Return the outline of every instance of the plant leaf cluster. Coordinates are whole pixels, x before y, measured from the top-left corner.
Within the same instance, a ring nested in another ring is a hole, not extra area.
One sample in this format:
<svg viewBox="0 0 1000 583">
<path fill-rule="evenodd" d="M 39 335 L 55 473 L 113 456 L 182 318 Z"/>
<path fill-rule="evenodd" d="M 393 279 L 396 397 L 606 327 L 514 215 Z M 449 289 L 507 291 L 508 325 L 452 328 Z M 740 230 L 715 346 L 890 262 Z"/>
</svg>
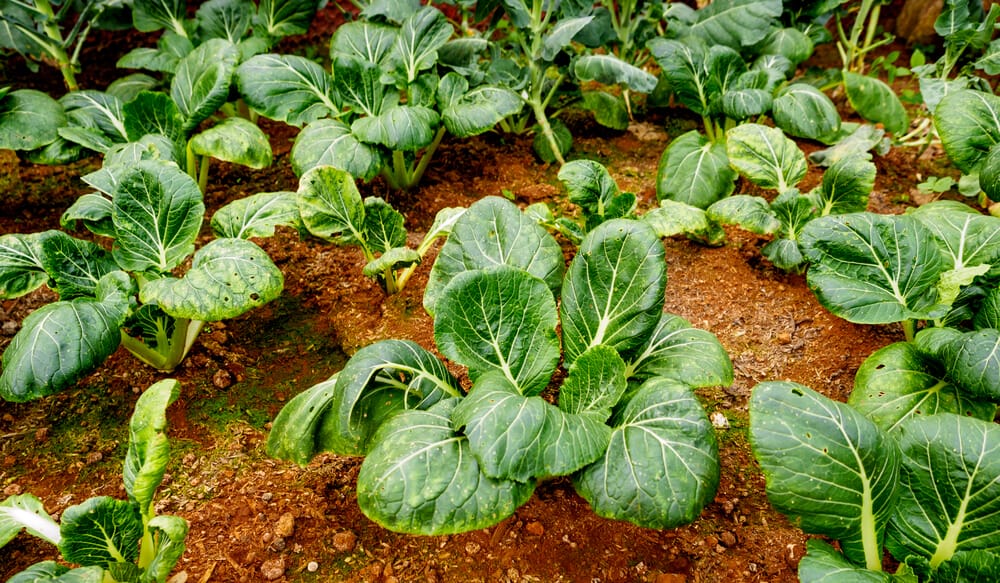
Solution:
<svg viewBox="0 0 1000 583">
<path fill-rule="evenodd" d="M 424 298 L 425 307 L 433 314 L 436 346 L 449 360 L 467 367 L 472 386 L 466 392 L 440 360 L 413 342 L 388 339 L 361 349 L 336 376 L 296 396 L 278 415 L 268 441 L 269 454 L 305 463 L 321 450 L 365 455 L 357 485 L 359 505 L 369 517 L 394 531 L 438 535 L 482 528 L 499 522 L 528 500 L 538 480 L 566 474 L 599 515 L 664 529 L 692 521 L 714 495 L 720 471 L 714 432 L 692 388 L 728 384 L 733 380 L 730 361 L 715 337 L 662 310 L 666 280 L 662 244 L 652 228 L 625 218 L 606 221 L 587 234 L 567 273 L 560 248 L 544 230 L 507 200 L 489 197 L 472 205 L 457 221 L 433 268 Z M 556 399 L 544 398 L 561 359 L 568 372 Z M 555 330 L 561 323 L 562 343 Z"/>
</svg>

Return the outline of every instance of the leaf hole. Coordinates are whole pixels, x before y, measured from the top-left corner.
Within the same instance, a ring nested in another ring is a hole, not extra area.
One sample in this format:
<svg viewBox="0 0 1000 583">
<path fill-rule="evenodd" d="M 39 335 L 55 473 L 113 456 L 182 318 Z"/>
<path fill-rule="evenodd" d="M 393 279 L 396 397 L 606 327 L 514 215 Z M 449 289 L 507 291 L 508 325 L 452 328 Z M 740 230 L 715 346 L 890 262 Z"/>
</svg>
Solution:
<svg viewBox="0 0 1000 583">
<path fill-rule="evenodd" d="M 875 367 L 876 370 L 881 370 L 885 368 L 887 366 L 884 364 L 880 364 Z"/>
<path fill-rule="evenodd" d="M 259 300 L 260 296 L 256 293 L 253 293 L 249 295 L 251 300 L 255 301 Z"/>
<path fill-rule="evenodd" d="M 804 394 L 801 390 L 796 388 L 791 390 L 792 394 L 796 395 L 797 396 L 804 396 Z"/>
<path fill-rule="evenodd" d="M 828 448 L 824 447 L 822 450 L 824 454 L 828 454 Z"/>
<path fill-rule="evenodd" d="M 807 432 L 806 431 L 805 436 L 807 439 L 811 439 L 812 438 L 812 434 L 809 432 Z"/>
</svg>

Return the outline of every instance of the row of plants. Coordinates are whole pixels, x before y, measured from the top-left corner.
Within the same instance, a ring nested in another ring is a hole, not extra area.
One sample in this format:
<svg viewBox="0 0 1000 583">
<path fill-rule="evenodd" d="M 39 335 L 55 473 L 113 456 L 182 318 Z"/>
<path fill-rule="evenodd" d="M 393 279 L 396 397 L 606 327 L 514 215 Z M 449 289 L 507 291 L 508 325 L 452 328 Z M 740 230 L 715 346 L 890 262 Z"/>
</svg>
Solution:
<svg viewBox="0 0 1000 583">
<path fill-rule="evenodd" d="M 162 74 L 126 77 L 104 92 L 75 89 L 58 100 L 32 90 L 5 91 L 0 102 L 0 143 L 37 161 L 64 162 L 89 149 L 104 154 L 103 168 L 83 178 L 93 189 L 62 215 L 65 229 L 81 224 L 113 248 L 57 232 L 0 236 L 0 298 L 15 298 L 48 284 L 60 298 L 30 315 L 3 355 L 0 396 L 19 402 L 71 387 L 122 345 L 158 369 L 170 371 L 183 359 L 204 323 L 239 316 L 281 294 L 282 272 L 250 238 L 271 236 L 279 224 L 335 244 L 361 247 L 365 273 L 391 294 L 403 288 L 436 239 L 446 237 L 423 295 L 440 354 L 467 369 L 471 387 L 464 387 L 431 352 L 409 341 L 386 340 L 361 349 L 337 375 L 295 397 L 275 420 L 268 453 L 304 464 L 321 451 L 365 456 L 357 486 L 361 510 L 388 529 L 423 534 L 460 532 L 495 525 L 528 500 L 539 480 L 566 475 L 598 515 L 666 529 L 693 521 L 715 494 L 720 472 L 715 434 L 694 390 L 732 383 L 732 365 L 716 337 L 663 310 L 666 276 L 661 237 L 685 235 L 703 244 L 722 244 L 727 223 L 773 238 L 762 252 L 779 269 L 804 271 L 822 306 L 853 323 L 903 323 L 907 340 L 874 353 L 862 366 L 847 406 L 793 383 L 763 383 L 751 397 L 751 442 L 767 478 L 770 501 L 807 531 L 839 540 L 842 553 L 815 541 L 798 569 L 803 582 L 828 580 L 846 573 L 861 580 L 986 581 L 997 575 L 996 490 L 1000 470 L 989 455 L 1000 446 L 996 427 L 1000 221 L 958 202 L 937 202 L 896 217 L 865 212 L 877 171 L 869 153 L 909 139 L 910 119 L 889 86 L 864 72 L 864 55 L 877 46 L 878 4 L 861 1 L 850 30 L 835 15 L 844 69 L 791 79 L 826 30 L 815 22 L 839 9 L 839 1 L 792 9 L 777 1 L 719 0 L 699 10 L 655 3 L 521 3 L 512 0 L 469 7 L 457 28 L 439 9 L 405 3 L 365 6 L 359 20 L 340 26 L 330 43 L 329 67 L 299 56 L 270 53 L 280 35 L 300 32 L 312 14 L 302 3 L 206 2 L 190 20 L 182 3 L 133 3 L 132 21 L 137 30 L 165 30 L 156 48 L 131 51 L 122 62 Z M 554 163 L 583 223 L 536 204 L 522 211 L 504 199 L 487 198 L 464 209 L 443 209 L 417 249 L 407 247 L 403 216 L 380 198 L 362 198 L 354 180 L 381 177 L 394 189 L 415 189 L 444 136 L 466 137 L 489 131 L 524 131 L 535 125 L 537 155 Z M 1000 197 L 1000 101 L 970 69 L 992 70 L 994 9 L 951 0 L 937 22 L 946 50 L 939 61 L 916 68 L 929 122 L 915 122 L 921 140 L 938 139 L 981 203 Z M 638 94 L 681 104 L 703 119 L 703 128 L 674 139 L 663 154 L 656 189 L 660 206 L 639 216 L 635 194 L 621 192 L 603 165 L 583 160 L 564 161 L 572 142 L 557 110 L 574 99 L 610 127 L 627 127 Z M 88 577 L 162 581 L 181 552 L 181 524 L 147 517 L 154 485 L 119 511 L 141 515 L 139 567 L 106 566 L 135 562 L 133 539 L 107 546 L 131 550 L 95 561 L 73 554 L 70 535 L 45 522 L 40 504 L 28 498 L 5 501 L 0 534 L 12 538 L 24 526 L 59 546 L 66 560 L 97 569 Z M 289 160 L 299 179 L 298 191 L 262 193 L 229 204 L 210 219 L 216 239 L 195 251 L 211 158 L 258 168 L 272 163 L 269 139 L 254 122 L 259 115 L 301 127 Z M 820 186 L 802 194 L 807 158 L 789 136 L 828 143 L 812 162 L 826 167 Z M 844 123 L 824 90 L 838 87 L 861 116 L 885 128 Z M 777 196 L 732 195 L 738 177 Z M 883 544 L 902 565 L 893 578 L 882 573 Z M 567 270 L 561 247 L 546 227 L 579 248 Z M 655 61 L 660 78 L 644 70 Z"/>
</svg>

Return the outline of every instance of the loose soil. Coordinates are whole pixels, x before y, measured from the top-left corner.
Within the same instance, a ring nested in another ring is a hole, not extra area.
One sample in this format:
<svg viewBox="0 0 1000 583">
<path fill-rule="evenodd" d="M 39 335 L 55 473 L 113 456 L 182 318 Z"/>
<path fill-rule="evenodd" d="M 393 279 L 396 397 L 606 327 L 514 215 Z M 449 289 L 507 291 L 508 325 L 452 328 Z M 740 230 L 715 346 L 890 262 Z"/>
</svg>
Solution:
<svg viewBox="0 0 1000 583">
<path fill-rule="evenodd" d="M 188 359 L 170 377 L 181 380 L 182 396 L 168 411 L 173 454 L 156 509 L 190 521 L 187 550 L 177 569 L 190 581 L 409 581 L 792 582 L 807 537 L 768 506 L 762 475 L 747 445 L 747 408 L 752 386 L 764 380 L 794 380 L 836 399 L 846 400 L 859 364 L 874 350 L 904 337 L 897 326 L 856 326 L 832 316 L 818 304 L 802 276 L 778 271 L 760 256 L 766 239 L 731 229 L 726 245 L 710 249 L 680 238 L 665 241 L 669 282 L 665 309 L 717 335 L 733 359 L 736 379 L 732 386 L 698 391 L 707 411 L 723 413 L 730 426 L 718 429 L 723 474 L 717 496 L 693 524 L 666 532 L 596 517 L 564 478 L 542 483 L 529 503 L 495 527 L 461 535 L 433 537 L 402 536 L 382 529 L 359 512 L 354 487 L 361 459 L 322 454 L 305 468 L 268 458 L 263 451 L 270 420 L 292 396 L 335 373 L 356 349 L 384 338 L 407 338 L 434 349 L 432 322 L 420 305 L 432 257 L 422 265 L 403 293 L 390 298 L 361 274 L 361 252 L 327 245 L 286 230 L 260 242 L 284 272 L 286 287 L 280 299 L 241 318 L 207 327 Z M 125 427 L 139 392 L 165 375 L 145 367 L 123 349 L 72 390 L 28 404 L 0 403 L 0 487 L 5 495 L 32 491 L 53 515 L 94 495 L 125 496 L 120 474 L 126 446 Z M 360 186 L 363 195 L 383 196 L 404 213 L 415 245 L 440 208 L 467 205 L 489 194 L 510 196 L 520 205 L 543 201 L 568 214 L 573 212 L 556 177 L 558 168 L 535 160 L 529 137 L 488 134 L 470 140 L 445 140 L 419 189 L 409 193 L 390 192 L 380 179 Z M 654 207 L 657 160 L 670 139 L 696 126 L 682 109 L 641 111 L 627 132 L 614 132 L 598 126 L 583 114 L 565 116 L 577 140 L 571 158 L 592 158 L 606 164 L 623 189 L 637 193 L 641 211 Z M 58 228 L 58 216 L 86 189 L 78 177 L 100 166 L 97 157 L 55 168 L 30 165 L 7 152 L 0 153 L 0 234 Z M 258 192 L 296 189 L 297 181 L 287 161 L 296 129 L 262 120 L 261 125 L 273 138 L 275 164 L 262 172 L 216 164 L 206 198 L 209 214 L 227 202 Z M 917 196 L 920 178 L 949 172 L 933 148 L 916 160 L 914 151 L 896 149 L 875 161 L 880 169 L 870 209 L 888 213 L 902 212 Z M 110 67 L 124 48 L 156 41 L 148 35 L 97 34 L 83 56 L 82 85 L 99 89 L 122 73 Z M 23 533 L 0 551 L 0 581 L 39 560 L 56 558 L 55 550 Z M 6 346 L 28 313 L 55 298 L 52 292 L 40 290 L 20 299 L 0 302 L 0 350 Z M 3 63 L 0 84 L 63 93 L 58 73 L 48 67 L 33 75 L 15 57 Z M 321 12 L 309 34 L 278 49 L 319 54 L 343 15 L 332 5 Z M 812 168 L 802 190 L 817 185 L 821 173 Z"/>
</svg>

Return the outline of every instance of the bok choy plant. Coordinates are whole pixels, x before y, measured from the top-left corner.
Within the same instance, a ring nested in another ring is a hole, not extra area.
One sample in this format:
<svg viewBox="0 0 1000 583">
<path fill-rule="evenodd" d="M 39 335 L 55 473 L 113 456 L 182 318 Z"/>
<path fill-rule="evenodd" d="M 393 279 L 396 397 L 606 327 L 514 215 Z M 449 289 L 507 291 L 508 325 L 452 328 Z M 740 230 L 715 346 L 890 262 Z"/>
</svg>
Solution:
<svg viewBox="0 0 1000 583">
<path fill-rule="evenodd" d="M 989 201 L 1000 202 L 1000 148 L 995 147 L 1000 140 L 1000 121 L 996 117 L 1000 110 L 1000 98 L 990 92 L 966 89 L 950 92 L 942 97 L 934 113 L 934 123 L 946 154 L 955 166 L 971 180 L 979 183 L 975 191 L 981 190 Z"/>
<path fill-rule="evenodd" d="M 0 395 L 8 401 L 25 401 L 48 395 L 70 386 L 95 369 L 122 345 L 144 362 L 160 370 L 172 371 L 189 352 L 204 322 L 236 317 L 279 296 L 283 286 L 283 276 L 264 251 L 247 239 L 232 237 L 216 239 L 195 251 L 195 242 L 203 219 L 204 206 L 198 185 L 174 163 L 143 158 L 134 147 L 108 163 L 92 181 L 106 180 L 112 196 L 97 193 L 83 196 L 63 220 L 84 223 L 92 232 L 111 238 L 112 250 L 55 230 L 31 234 L 10 234 L 0 237 L 0 298 L 17 298 L 46 284 L 59 294 L 59 300 L 31 313 L 3 354 Z M 190 257 L 192 263 L 181 278 L 174 274 Z"/>
<path fill-rule="evenodd" d="M 126 582 L 135 581 L 164 583 L 184 552 L 188 525 L 182 517 L 156 514 L 153 501 L 169 460 L 170 444 L 166 435 L 166 409 L 179 396 L 179 386 L 176 380 L 167 379 L 150 386 L 139 398 L 129 424 L 129 441 L 123 469 L 124 487 L 129 499 L 120 500 L 105 496 L 94 497 L 64 510 L 58 524 L 47 514 L 41 501 L 30 493 L 13 496 L 0 503 L 0 548 L 12 540 L 22 529 L 56 546 L 64 562 L 80 565 L 72 569 L 54 561 L 40 562 L 12 577 L 9 581 L 72 581 L 86 583 Z"/>
<path fill-rule="evenodd" d="M 332 76 L 316 63 L 293 55 L 261 54 L 241 63 L 235 79 L 243 99 L 263 116 L 298 126 L 305 126 L 296 139 L 291 155 L 292 167 L 299 176 L 317 165 L 331 165 L 367 181 L 381 174 L 393 189 L 410 189 L 418 184 L 446 132 L 461 138 L 486 132 L 502 119 L 522 109 L 521 99 L 511 91 L 491 84 L 475 84 L 457 72 L 438 73 L 439 52 L 453 34 L 452 26 L 438 9 L 427 6 L 411 14 L 398 27 L 366 21 L 351 22 L 340 27 L 331 41 Z"/>
<path fill-rule="evenodd" d="M 298 395 L 277 415 L 267 444 L 270 455 L 305 463 L 322 450 L 364 456 L 357 487 L 359 506 L 368 516 L 389 529 L 408 533 L 442 534 L 483 528 L 503 520 L 529 499 L 539 479 L 568 474 L 597 514 L 660 529 L 691 522 L 714 496 L 720 474 L 715 434 L 692 388 L 730 384 L 732 365 L 717 338 L 662 310 L 666 280 L 663 245 L 650 227 L 634 220 L 609 219 L 588 233 L 567 272 L 560 247 L 548 233 L 504 199 L 489 197 L 476 202 L 458 219 L 432 270 L 423 305 L 433 314 L 436 346 L 449 360 L 466 366 L 472 385 L 467 393 L 439 359 L 415 342 L 384 340 L 359 350 L 338 374 Z M 542 397 L 561 359 L 569 371 L 554 403 Z"/>
</svg>

